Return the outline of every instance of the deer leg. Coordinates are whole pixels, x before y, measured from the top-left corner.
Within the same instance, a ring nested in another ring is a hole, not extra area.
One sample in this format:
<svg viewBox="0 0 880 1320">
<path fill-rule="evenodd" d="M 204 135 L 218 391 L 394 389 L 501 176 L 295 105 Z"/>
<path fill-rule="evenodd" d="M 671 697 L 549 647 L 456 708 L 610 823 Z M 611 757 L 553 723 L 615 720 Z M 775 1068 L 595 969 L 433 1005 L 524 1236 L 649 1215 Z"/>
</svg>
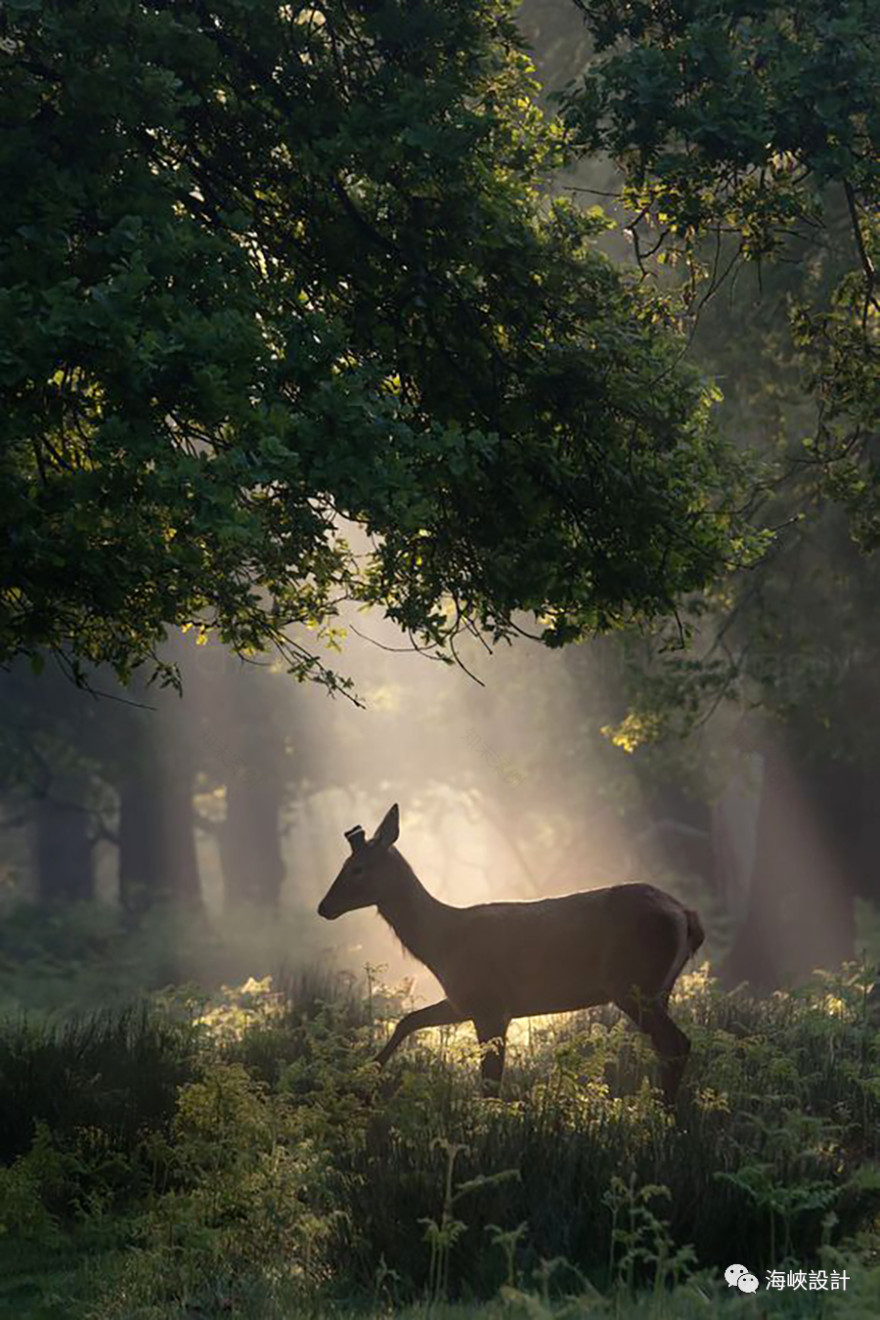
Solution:
<svg viewBox="0 0 880 1320">
<path fill-rule="evenodd" d="M 481 1063 L 482 1095 L 486 1098 L 497 1098 L 500 1092 L 505 1060 L 506 1034 L 510 1019 L 503 1016 L 493 1016 L 474 1020 L 478 1041 L 484 1048 Z"/>
<path fill-rule="evenodd" d="M 691 1047 L 690 1040 L 669 1015 L 666 1008 L 665 996 L 651 997 L 633 993 L 615 999 L 615 1003 L 649 1036 L 660 1059 L 661 1083 L 666 1105 L 673 1108 Z"/>
<path fill-rule="evenodd" d="M 426 1027 L 452 1025 L 464 1021 L 463 1017 L 447 998 L 435 1004 L 409 1013 L 398 1022 L 389 1040 L 374 1061 L 382 1067 L 407 1037 L 414 1032 Z"/>
</svg>

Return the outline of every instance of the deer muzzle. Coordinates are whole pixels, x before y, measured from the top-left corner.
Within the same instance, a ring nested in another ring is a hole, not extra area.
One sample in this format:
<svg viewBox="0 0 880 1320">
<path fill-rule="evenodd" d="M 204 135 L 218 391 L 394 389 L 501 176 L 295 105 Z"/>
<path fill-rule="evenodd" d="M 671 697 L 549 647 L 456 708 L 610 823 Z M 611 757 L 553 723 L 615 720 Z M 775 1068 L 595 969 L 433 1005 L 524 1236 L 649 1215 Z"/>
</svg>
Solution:
<svg viewBox="0 0 880 1320">
<path fill-rule="evenodd" d="M 342 913 L 338 911 L 333 911 L 328 904 L 328 895 L 319 904 L 317 911 L 319 916 L 328 920 L 336 920 Z"/>
</svg>

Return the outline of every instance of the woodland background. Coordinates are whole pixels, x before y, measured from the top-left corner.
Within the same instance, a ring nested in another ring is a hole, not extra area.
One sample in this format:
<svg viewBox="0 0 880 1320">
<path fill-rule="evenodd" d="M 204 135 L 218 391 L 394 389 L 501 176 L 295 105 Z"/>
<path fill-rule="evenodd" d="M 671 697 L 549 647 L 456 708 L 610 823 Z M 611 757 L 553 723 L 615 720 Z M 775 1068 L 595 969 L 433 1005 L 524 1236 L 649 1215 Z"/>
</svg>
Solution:
<svg viewBox="0 0 880 1320">
<path fill-rule="evenodd" d="M 869 4 L 595 3 L 255 5 L 10 2 L 0 21 L 3 203 L 0 304 L 4 521 L 0 694 L 0 1037 L 2 1304 L 11 1316 L 586 1314 L 876 1314 L 878 1037 L 874 975 L 880 952 L 880 732 L 877 727 L 876 21 Z M 707 965 L 683 980 L 678 1015 L 695 1042 L 689 1093 L 676 1123 L 656 1103 L 651 1059 L 610 1009 L 523 1027 L 505 1103 L 480 1105 L 466 1032 L 413 1044 L 381 1085 L 367 1062 L 387 1022 L 433 988 L 371 911 L 328 928 L 315 909 L 345 856 L 344 829 L 376 824 L 392 801 L 402 804 L 401 848 L 433 893 L 460 904 L 650 878 L 701 910 Z M 848 1295 L 766 1293 L 765 1270 L 820 1266 L 851 1274 Z M 757 1298 L 731 1296 L 719 1280 L 732 1252 L 762 1277 Z"/>
</svg>

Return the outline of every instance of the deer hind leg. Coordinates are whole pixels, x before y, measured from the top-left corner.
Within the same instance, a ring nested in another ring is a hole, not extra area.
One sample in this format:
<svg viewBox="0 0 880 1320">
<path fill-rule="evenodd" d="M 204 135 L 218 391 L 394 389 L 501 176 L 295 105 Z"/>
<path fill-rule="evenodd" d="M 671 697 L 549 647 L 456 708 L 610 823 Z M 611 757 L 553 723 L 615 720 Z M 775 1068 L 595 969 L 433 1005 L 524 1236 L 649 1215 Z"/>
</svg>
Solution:
<svg viewBox="0 0 880 1320">
<path fill-rule="evenodd" d="M 510 1019 L 505 1016 L 498 1014 L 473 1019 L 478 1041 L 483 1048 L 481 1064 L 482 1093 L 485 1098 L 498 1098 L 504 1069 L 506 1046 L 506 1034 Z"/>
<path fill-rule="evenodd" d="M 673 1108 L 691 1047 L 690 1040 L 671 1018 L 666 1008 L 668 993 L 652 996 L 641 995 L 635 989 L 632 993 L 615 998 L 614 1002 L 630 1017 L 637 1026 L 649 1036 L 660 1059 L 661 1083 L 665 1101 L 668 1107 Z"/>
<path fill-rule="evenodd" d="M 414 1011 L 408 1014 L 398 1022 L 389 1040 L 377 1056 L 375 1062 L 383 1066 L 406 1038 L 414 1032 L 427 1027 L 436 1026 L 453 1025 L 461 1022 L 465 1019 L 447 998 L 435 1004 Z"/>
</svg>

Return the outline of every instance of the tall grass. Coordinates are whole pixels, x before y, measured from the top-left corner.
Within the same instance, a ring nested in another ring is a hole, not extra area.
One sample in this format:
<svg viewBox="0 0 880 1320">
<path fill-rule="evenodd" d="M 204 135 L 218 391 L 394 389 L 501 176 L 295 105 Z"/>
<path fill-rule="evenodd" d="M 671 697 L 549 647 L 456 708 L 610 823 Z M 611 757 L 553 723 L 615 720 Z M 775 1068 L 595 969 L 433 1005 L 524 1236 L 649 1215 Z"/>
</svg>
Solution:
<svg viewBox="0 0 880 1320">
<path fill-rule="evenodd" d="M 761 1001 L 722 993 L 703 973 L 684 978 L 673 1011 L 695 1045 L 677 1114 L 670 1117 L 654 1092 L 655 1064 L 649 1045 L 610 1009 L 531 1023 L 514 1043 L 502 1101 L 479 1098 L 477 1049 L 464 1028 L 416 1037 L 379 1076 L 370 1060 L 391 1019 L 406 1007 L 396 993 L 314 973 L 276 986 L 266 978 L 196 1003 L 179 996 L 145 1007 L 50 1026 L 12 1018 L 0 1026 L 0 1265 L 15 1266 L 6 1287 L 9 1314 L 117 1317 L 191 1315 L 529 1315 L 737 1315 L 880 1314 L 880 1032 L 872 1016 L 869 969 L 852 966 L 806 990 Z M 847 1295 L 778 1295 L 747 1297 L 725 1289 L 721 1274 L 736 1259 L 764 1280 L 766 1269 L 848 1268 Z M 41 1250 L 73 1263 L 43 1288 L 33 1262 Z"/>
</svg>

